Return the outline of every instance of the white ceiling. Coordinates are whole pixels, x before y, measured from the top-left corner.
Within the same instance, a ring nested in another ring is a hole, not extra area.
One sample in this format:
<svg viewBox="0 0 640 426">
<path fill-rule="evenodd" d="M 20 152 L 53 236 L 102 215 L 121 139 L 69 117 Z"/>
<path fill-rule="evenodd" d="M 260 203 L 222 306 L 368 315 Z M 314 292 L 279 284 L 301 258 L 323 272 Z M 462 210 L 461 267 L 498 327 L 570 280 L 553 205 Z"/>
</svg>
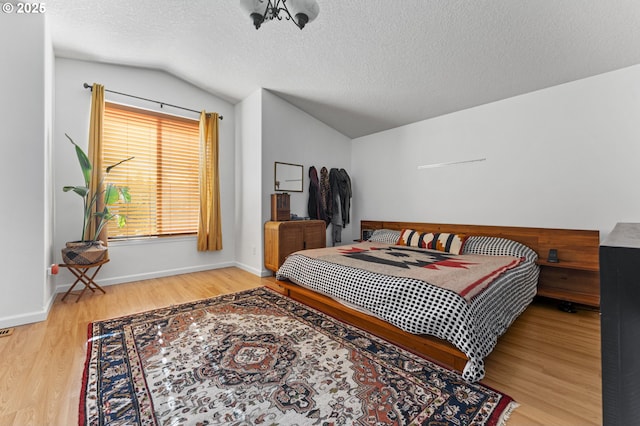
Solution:
<svg viewBox="0 0 640 426">
<path fill-rule="evenodd" d="M 162 69 L 235 104 L 262 86 L 339 131 L 353 138 L 640 63 L 640 0 L 318 0 L 321 14 L 302 31 L 290 22 L 268 22 L 256 31 L 236 0 L 48 0 L 46 12 L 57 56 Z"/>
</svg>

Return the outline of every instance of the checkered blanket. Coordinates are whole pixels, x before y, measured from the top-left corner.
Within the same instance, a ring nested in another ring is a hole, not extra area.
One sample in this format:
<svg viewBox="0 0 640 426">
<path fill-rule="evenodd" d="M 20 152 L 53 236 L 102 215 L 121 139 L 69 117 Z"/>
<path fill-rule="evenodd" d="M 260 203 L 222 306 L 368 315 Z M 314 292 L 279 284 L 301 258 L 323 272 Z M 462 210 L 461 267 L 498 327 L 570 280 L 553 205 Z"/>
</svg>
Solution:
<svg viewBox="0 0 640 426">
<path fill-rule="evenodd" d="M 391 276 L 419 279 L 441 288 L 450 290 L 458 294 L 470 302 L 476 296 L 489 286 L 491 282 L 503 273 L 515 267 L 521 262 L 522 258 L 512 256 L 458 255 L 438 251 L 419 248 L 368 242 L 364 242 L 353 246 L 343 246 L 306 250 L 302 254 L 307 257 Z"/>
<path fill-rule="evenodd" d="M 463 254 L 510 256 L 522 259 L 517 265 L 502 272 L 480 292 L 468 300 L 456 292 L 417 278 L 382 274 L 381 273 L 307 256 L 305 251 L 295 253 L 289 256 L 276 274 L 278 280 L 289 280 L 329 296 L 348 305 L 356 307 L 382 319 L 410 333 L 432 335 L 450 342 L 469 358 L 462 377 L 471 382 L 477 381 L 484 377 L 484 359 L 494 348 L 498 338 L 528 305 L 535 295 L 539 270 L 536 264 L 537 256 L 532 250 L 516 242 L 500 238 L 471 236 L 466 242 Z"/>
</svg>

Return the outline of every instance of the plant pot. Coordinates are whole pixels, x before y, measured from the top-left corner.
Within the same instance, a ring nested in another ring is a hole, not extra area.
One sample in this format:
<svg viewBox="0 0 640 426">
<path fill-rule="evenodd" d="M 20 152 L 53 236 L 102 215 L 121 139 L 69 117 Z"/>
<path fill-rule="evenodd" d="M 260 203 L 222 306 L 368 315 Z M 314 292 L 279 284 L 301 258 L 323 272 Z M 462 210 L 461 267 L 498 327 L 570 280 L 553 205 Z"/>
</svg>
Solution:
<svg viewBox="0 0 640 426">
<path fill-rule="evenodd" d="M 61 250 L 63 262 L 66 264 L 88 265 L 97 263 L 103 261 L 108 257 L 108 248 L 103 245 L 102 241 L 76 241 L 74 242 L 67 242 L 66 247 Z"/>
</svg>

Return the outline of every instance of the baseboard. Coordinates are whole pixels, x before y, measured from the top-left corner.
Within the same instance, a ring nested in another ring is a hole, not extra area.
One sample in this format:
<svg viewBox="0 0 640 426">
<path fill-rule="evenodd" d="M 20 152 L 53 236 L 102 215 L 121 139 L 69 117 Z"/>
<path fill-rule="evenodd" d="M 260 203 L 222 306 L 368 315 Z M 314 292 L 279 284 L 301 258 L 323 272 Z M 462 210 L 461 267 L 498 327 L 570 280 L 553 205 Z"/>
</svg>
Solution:
<svg viewBox="0 0 640 426">
<path fill-rule="evenodd" d="M 274 273 L 269 270 L 265 269 L 260 270 L 249 266 L 239 262 L 235 262 L 234 266 L 238 267 L 238 268 L 253 274 L 260 277 L 268 277 L 274 275 L 272 274 Z"/>
<path fill-rule="evenodd" d="M 52 293 L 49 298 L 46 305 L 42 309 L 42 310 L 10 316 L 0 318 L 0 328 L 4 328 L 15 327 L 32 323 L 40 322 L 46 320 L 56 298 L 56 293 Z"/>
<path fill-rule="evenodd" d="M 198 272 L 236 266 L 235 262 L 227 262 L 213 265 L 204 265 L 181 268 L 163 270 L 140 274 L 126 275 L 104 279 L 96 279 L 96 283 L 102 286 L 106 286 L 118 284 L 144 280 L 148 279 L 165 277 L 189 273 Z M 69 282 L 64 284 L 60 284 L 56 286 L 56 292 L 59 293 L 64 292 L 69 289 L 72 284 L 73 283 Z"/>
<path fill-rule="evenodd" d="M 44 321 L 47 319 L 50 307 L 50 306 L 40 311 L 31 312 L 2 318 L 0 318 L 0 328 L 4 328 L 15 327 L 28 324 L 33 323 Z"/>
<path fill-rule="evenodd" d="M 237 262 L 226 262 L 213 265 L 204 265 L 158 271 L 148 273 L 131 275 L 125 275 L 101 280 L 97 278 L 96 282 L 102 286 L 106 286 L 148 279 L 164 277 L 202 271 L 232 267 L 237 267 L 258 276 L 263 277 L 271 276 L 273 272 L 266 270 L 259 270 Z M 49 299 L 46 307 L 41 310 L 17 315 L 0 318 L 0 328 L 5 328 L 14 327 L 31 323 L 45 321 L 54 302 L 57 293 L 62 293 L 69 289 L 72 283 L 56 284 L 55 291 Z"/>
</svg>

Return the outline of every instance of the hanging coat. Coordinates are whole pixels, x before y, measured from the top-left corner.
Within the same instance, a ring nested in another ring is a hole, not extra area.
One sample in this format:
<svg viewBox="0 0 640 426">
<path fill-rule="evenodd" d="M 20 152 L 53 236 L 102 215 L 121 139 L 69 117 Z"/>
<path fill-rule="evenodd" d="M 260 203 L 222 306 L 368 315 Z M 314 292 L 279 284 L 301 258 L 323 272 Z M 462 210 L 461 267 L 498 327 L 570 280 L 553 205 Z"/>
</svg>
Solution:
<svg viewBox="0 0 640 426">
<path fill-rule="evenodd" d="M 331 218 L 332 230 L 332 241 L 334 246 L 341 241 L 342 220 L 340 213 L 340 187 L 339 185 L 340 175 L 339 169 L 333 168 L 329 172 L 329 180 L 331 191 L 331 202 L 330 202 L 332 214 Z"/>
<path fill-rule="evenodd" d="M 352 195 L 350 178 L 348 174 L 345 169 L 339 169 L 339 178 L 338 183 L 340 194 L 340 199 L 342 226 L 345 227 L 350 221 L 350 204 Z"/>
<path fill-rule="evenodd" d="M 321 207 L 320 191 L 320 187 L 316 169 L 313 165 L 309 169 L 309 187 L 308 210 L 308 215 L 310 219 L 317 219 L 322 220 L 326 222 L 326 215 L 324 211 Z"/>
<path fill-rule="evenodd" d="M 320 173 L 320 207 L 325 213 L 325 221 L 328 226 L 331 222 L 332 211 L 331 206 L 331 189 L 329 179 L 329 173 L 326 167 L 322 167 Z"/>
</svg>

